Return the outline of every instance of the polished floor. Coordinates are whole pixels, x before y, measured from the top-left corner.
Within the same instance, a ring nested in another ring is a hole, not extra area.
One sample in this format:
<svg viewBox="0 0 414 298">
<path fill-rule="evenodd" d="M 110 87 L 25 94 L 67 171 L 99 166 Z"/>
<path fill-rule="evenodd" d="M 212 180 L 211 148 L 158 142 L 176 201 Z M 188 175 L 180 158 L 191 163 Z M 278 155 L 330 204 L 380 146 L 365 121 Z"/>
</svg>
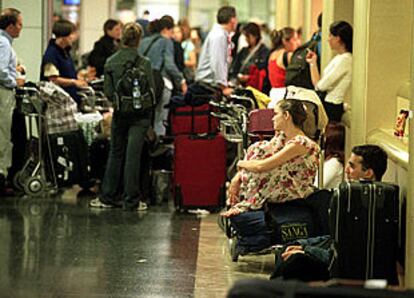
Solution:
<svg viewBox="0 0 414 298">
<path fill-rule="evenodd" d="M 175 212 L 170 202 L 160 206 L 152 206 L 145 212 L 127 212 L 119 210 L 89 209 L 88 204 L 90 197 L 76 197 L 77 189 L 71 189 L 59 196 L 47 198 L 0 198 L 0 297 L 225 297 L 227 290 L 237 279 L 253 276 L 267 278 L 273 268 L 274 260 L 272 255 L 241 257 L 237 263 L 231 262 L 228 250 L 228 241 L 218 226 L 216 214 L 200 216 Z"/>
</svg>

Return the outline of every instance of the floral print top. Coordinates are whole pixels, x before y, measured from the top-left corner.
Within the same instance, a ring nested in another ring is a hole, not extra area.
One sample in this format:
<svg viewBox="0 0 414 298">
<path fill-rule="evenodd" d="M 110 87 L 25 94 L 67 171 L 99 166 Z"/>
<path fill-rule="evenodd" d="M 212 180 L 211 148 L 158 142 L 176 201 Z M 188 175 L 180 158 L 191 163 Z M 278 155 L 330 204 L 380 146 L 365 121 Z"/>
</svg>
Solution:
<svg viewBox="0 0 414 298">
<path fill-rule="evenodd" d="M 287 141 L 286 136 L 283 132 L 277 132 L 275 136 L 269 141 L 264 141 L 258 142 L 250 146 L 245 158 L 247 160 L 261 160 L 270 157 L 286 146 L 287 144 L 294 143 L 302 145 L 307 148 L 307 153 L 296 157 L 277 167 L 268 172 L 258 173 L 250 172 L 244 169 L 241 172 L 241 180 L 239 200 L 233 207 L 238 209 L 241 212 L 260 209 L 267 200 L 273 203 L 279 203 L 301 198 L 305 198 L 315 190 L 313 184 L 318 169 L 320 148 L 316 143 L 309 138 L 303 135 L 298 135 Z"/>
</svg>

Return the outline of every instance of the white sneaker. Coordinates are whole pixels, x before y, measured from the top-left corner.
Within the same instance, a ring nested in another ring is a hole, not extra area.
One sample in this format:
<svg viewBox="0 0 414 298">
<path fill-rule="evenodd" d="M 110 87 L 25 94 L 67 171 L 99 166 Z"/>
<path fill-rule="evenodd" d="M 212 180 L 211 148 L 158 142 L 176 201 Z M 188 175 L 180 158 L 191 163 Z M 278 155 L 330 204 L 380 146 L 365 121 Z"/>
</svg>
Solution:
<svg viewBox="0 0 414 298">
<path fill-rule="evenodd" d="M 115 206 L 108 204 L 102 203 L 99 198 L 94 198 L 96 199 L 91 200 L 89 204 L 90 207 L 97 208 L 112 208 Z"/>
<path fill-rule="evenodd" d="M 148 207 L 146 203 L 141 201 L 140 200 L 136 210 L 139 211 L 144 211 L 148 209 Z"/>
</svg>

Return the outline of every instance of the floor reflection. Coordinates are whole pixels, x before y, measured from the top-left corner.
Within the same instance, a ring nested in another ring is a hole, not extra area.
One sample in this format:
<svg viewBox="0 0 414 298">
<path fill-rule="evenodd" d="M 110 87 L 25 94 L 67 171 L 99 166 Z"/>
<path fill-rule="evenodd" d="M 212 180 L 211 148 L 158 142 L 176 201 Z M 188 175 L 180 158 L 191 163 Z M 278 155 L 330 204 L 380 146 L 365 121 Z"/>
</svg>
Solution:
<svg viewBox="0 0 414 298">
<path fill-rule="evenodd" d="M 173 213 L 170 206 L 157 206 L 144 213 L 126 212 L 119 210 L 90 210 L 87 206 L 88 198 L 75 199 L 69 195 L 53 198 L 9 198 L 0 200 L 0 259 L 1 266 L 0 291 L 14 297 L 89 297 L 93 296 L 112 297 L 193 297 L 199 232 L 199 221 L 195 216 Z"/>
</svg>

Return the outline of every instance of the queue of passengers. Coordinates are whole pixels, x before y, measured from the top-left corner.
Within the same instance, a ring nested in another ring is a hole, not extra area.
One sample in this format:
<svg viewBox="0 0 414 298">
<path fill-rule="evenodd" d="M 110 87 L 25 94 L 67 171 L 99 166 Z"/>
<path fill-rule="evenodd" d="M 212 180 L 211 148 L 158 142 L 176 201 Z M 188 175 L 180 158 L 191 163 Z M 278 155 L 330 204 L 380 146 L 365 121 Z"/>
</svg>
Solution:
<svg viewBox="0 0 414 298">
<path fill-rule="evenodd" d="M 217 21 L 205 39 L 200 50 L 200 37 L 189 25 L 186 19 L 181 20 L 177 26 L 169 15 L 149 23 L 147 29 L 149 36 L 143 36 L 143 31 L 138 34 L 138 52 L 148 57 L 151 63 L 151 68 L 161 72 L 163 86 L 160 103 L 155 107 L 152 126 L 155 134 L 162 137 L 166 134 L 165 123 L 168 118 L 168 110 L 165 108 L 174 92 L 187 92 L 187 81 L 201 81 L 221 89 L 224 95 L 232 94 L 234 84 L 248 85 L 254 75 L 252 69 L 264 70 L 272 88 L 283 85 L 284 59 L 289 62 L 292 53 L 300 44 L 296 31 L 291 28 L 284 28 L 271 34 L 273 45 L 273 49 L 268 49 L 262 39 L 263 29 L 255 23 L 249 23 L 241 27 L 241 36 L 245 38 L 246 47 L 242 48 L 232 58 L 229 54 L 231 36 L 237 28 L 237 15 L 234 7 L 226 6 L 219 9 L 217 16 Z M 111 19 L 105 22 L 103 28 L 104 34 L 95 44 L 89 56 L 86 76 L 79 76 L 70 53 L 71 47 L 78 37 L 77 26 L 66 20 L 61 19 L 54 22 L 52 30 L 53 36 L 42 58 L 40 79 L 52 82 L 63 88 L 78 105 L 82 103 L 77 91 L 88 85 L 88 81 L 104 74 L 106 64 L 114 54 L 128 47 L 123 26 L 119 21 Z M 331 27 L 329 42 L 331 46 L 338 54 L 320 77 L 316 64 L 317 58 L 316 53 L 309 51 L 306 59 L 309 63 L 312 82 L 318 90 L 327 91 L 325 102 L 341 115 L 344 93 L 349 86 L 351 72 L 350 67 L 352 44 L 352 29 L 346 22 L 336 22 Z M 63 118 L 58 121 L 67 131 L 73 129 L 73 120 L 66 122 Z M 108 79 L 105 75 L 105 94 L 112 100 L 108 90 Z M 138 192 L 131 195 L 136 198 L 140 197 L 143 205 L 146 199 Z M 76 111 L 76 107 L 68 105 L 66 114 Z M 335 76 L 342 72 L 346 73 L 338 81 Z M 307 191 L 303 190 L 297 197 L 304 197 Z M 134 176 L 134 182 L 139 186 L 138 176 Z M 313 150 L 315 157 L 318 150 L 316 144 Z M 313 182 L 313 177 L 309 177 L 309 187 Z M 300 123 L 293 122 L 297 128 L 301 128 Z M 278 141 L 279 145 L 289 141 L 288 137 L 284 142 Z M 316 175 L 316 169 L 312 169 L 312 176 Z M 292 112 L 290 117 L 297 117 Z M 280 114 L 288 112 L 279 110 Z M 140 151 L 140 145 L 135 149 Z M 115 152 L 111 150 L 110 156 Z M 316 159 L 312 162 L 317 163 Z"/>
<path fill-rule="evenodd" d="M 148 23 L 148 27 L 143 28 L 135 22 L 124 24 L 111 19 L 104 23 L 104 34 L 95 44 L 89 56 L 86 75 L 79 76 L 70 53 L 70 48 L 78 37 L 76 26 L 67 20 L 57 20 L 53 25 L 53 35 L 43 56 L 41 66 L 40 80 L 52 82 L 67 92 L 70 104 L 64 106 L 68 114 L 75 112 L 81 101 L 77 91 L 87 86 L 90 80 L 104 75 L 104 93 L 114 105 L 112 120 L 109 156 L 99 195 L 89 202 L 91 208 L 123 208 L 129 211 L 142 211 L 147 209 L 147 199 L 142 194 L 141 158 L 144 142 L 150 130 L 159 137 L 165 137 L 167 132 L 164 124 L 168 118 L 167 106 L 173 93 L 186 93 L 190 82 L 202 82 L 220 90 L 225 97 L 233 93 L 235 86 L 253 86 L 270 95 L 274 89 L 285 87 L 287 71 L 300 44 L 296 30 L 288 27 L 271 32 L 272 49 L 266 46 L 263 28 L 252 22 L 242 26 L 239 36 L 243 36 L 246 46 L 237 51 L 232 51 L 231 39 L 237 27 L 236 8 L 225 5 L 218 10 L 216 23 L 202 43 L 197 30 L 191 28 L 186 19 L 182 20 L 176 25 L 172 17 L 166 16 Z M 278 101 L 274 109 L 273 120 L 275 135 L 271 140 L 254 143 L 248 148 L 246 157 L 238 162 L 238 171 L 231 181 L 228 191 L 229 209 L 221 215 L 230 218 L 248 217 L 251 211 L 261 210 L 266 203 L 282 204 L 289 201 L 306 199 L 315 189 L 315 182 L 319 161 L 320 148 L 316 142 L 305 135 L 302 127 L 307 115 L 306 110 L 300 101 L 284 99 Z M 345 21 L 336 21 L 329 26 L 329 45 L 336 55 L 321 73 L 319 65 L 321 19 L 319 15 L 319 29 L 312 38 L 318 42 L 314 50 L 306 49 L 305 60 L 308 64 L 310 82 L 321 98 L 329 118 L 325 178 L 327 187 L 334 188 L 341 182 L 344 170 L 344 127 L 340 124 L 344 109 L 344 97 L 351 83 L 352 69 L 352 27 Z M 17 62 L 10 42 L 19 36 L 22 25 L 22 17 L 19 10 L 4 9 L 0 18 L 0 42 L 3 47 L 0 55 L 9 57 L 0 70 L 5 74 L 0 79 L 0 91 L 3 97 L 1 111 L 5 115 L 0 148 L 0 189 L 5 189 L 7 172 L 11 162 L 10 136 L 13 101 L 13 90 L 17 85 Z M 386 168 L 386 153 L 376 146 L 361 146 L 354 149 L 345 171 L 348 179 L 380 180 Z M 119 103 L 118 88 L 125 72 L 125 64 L 142 69 L 145 79 L 141 84 L 149 98 L 149 104 L 136 111 L 124 110 Z M 302 245 L 288 248 L 282 256 L 285 261 L 292 255 L 306 250 Z M 79 132 L 79 127 L 56 115 L 57 124 Z M 264 80 L 258 85 L 256 76 L 263 76 Z M 90 187 L 89 181 L 83 181 L 85 189 Z M 78 132 L 77 137 L 82 139 L 82 134 Z M 244 44 L 240 38 L 238 45 Z"/>
</svg>

